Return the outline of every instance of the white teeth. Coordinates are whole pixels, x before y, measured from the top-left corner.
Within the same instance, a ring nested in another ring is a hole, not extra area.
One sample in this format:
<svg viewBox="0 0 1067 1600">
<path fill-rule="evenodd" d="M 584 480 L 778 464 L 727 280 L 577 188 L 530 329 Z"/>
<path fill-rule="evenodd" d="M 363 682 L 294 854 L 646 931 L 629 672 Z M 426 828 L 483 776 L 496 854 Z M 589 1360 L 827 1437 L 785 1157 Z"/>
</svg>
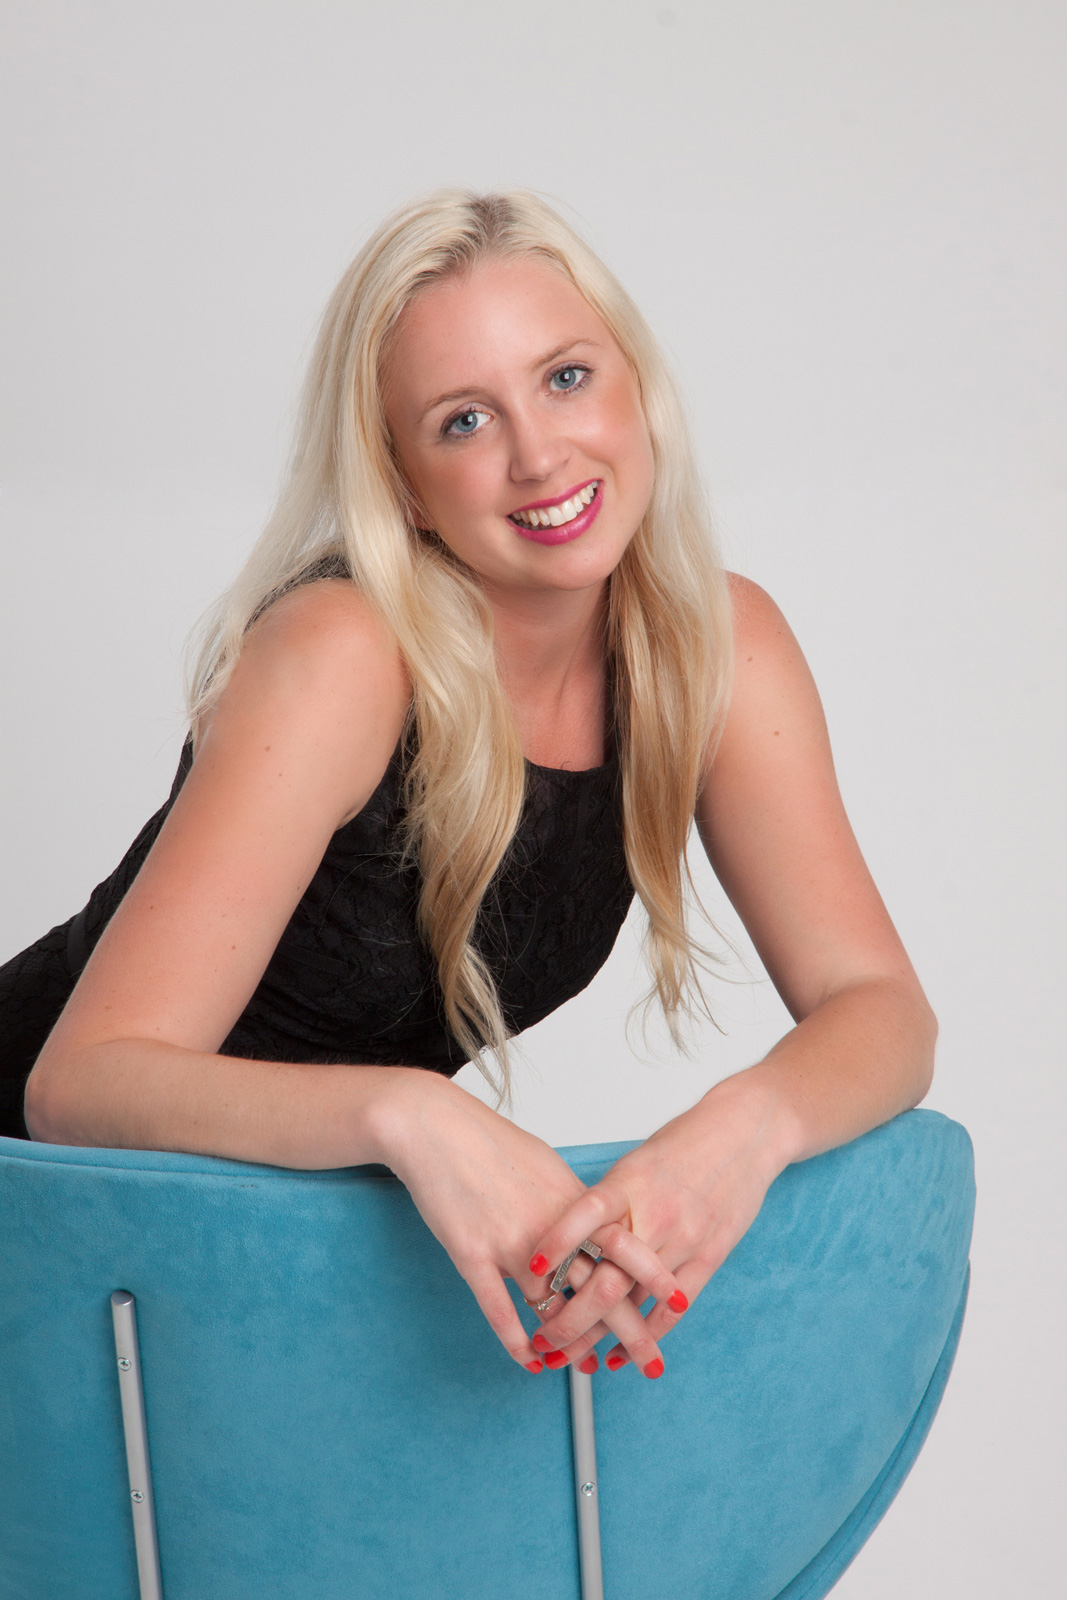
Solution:
<svg viewBox="0 0 1067 1600">
<path fill-rule="evenodd" d="M 595 497 L 599 484 L 594 481 L 561 505 L 512 513 L 513 520 L 530 527 L 562 526 L 574 519 Z"/>
</svg>

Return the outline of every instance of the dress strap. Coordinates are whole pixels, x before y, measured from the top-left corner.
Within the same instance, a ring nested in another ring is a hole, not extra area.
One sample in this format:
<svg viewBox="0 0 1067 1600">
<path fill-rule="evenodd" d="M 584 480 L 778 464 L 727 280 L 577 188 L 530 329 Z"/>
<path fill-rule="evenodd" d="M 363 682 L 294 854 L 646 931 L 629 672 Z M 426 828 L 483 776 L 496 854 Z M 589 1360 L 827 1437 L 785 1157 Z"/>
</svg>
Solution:
<svg viewBox="0 0 1067 1600">
<path fill-rule="evenodd" d="M 76 981 L 87 964 L 90 953 L 85 931 L 87 906 L 72 918 L 68 926 L 66 950 L 67 962 L 72 979 Z"/>
</svg>

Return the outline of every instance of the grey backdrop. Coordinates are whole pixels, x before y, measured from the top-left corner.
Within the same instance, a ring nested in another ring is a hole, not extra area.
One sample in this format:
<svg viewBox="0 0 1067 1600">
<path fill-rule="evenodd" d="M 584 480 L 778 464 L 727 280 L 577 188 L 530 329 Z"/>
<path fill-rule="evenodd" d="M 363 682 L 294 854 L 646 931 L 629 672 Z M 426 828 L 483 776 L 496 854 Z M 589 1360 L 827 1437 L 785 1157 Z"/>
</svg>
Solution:
<svg viewBox="0 0 1067 1600">
<path fill-rule="evenodd" d="M 1063 781 L 1064 318 L 1065 13 L 1058 1 L 902 0 L 640 4 L 638 0 L 465 0 L 465 4 L 84 0 L 23 0 L 7 6 L 7 516 L 2 617 L 5 806 L 1 959 L 77 908 L 167 791 L 182 733 L 176 658 L 189 624 L 231 574 L 263 519 L 287 438 L 292 398 L 320 305 L 352 251 L 388 207 L 437 182 L 533 185 L 571 206 L 642 305 L 680 367 L 730 563 L 767 586 L 793 623 L 822 686 L 847 804 L 870 863 L 943 1021 L 938 1077 L 929 1103 L 964 1121 L 976 1142 L 980 1188 L 972 1304 L 955 1377 L 926 1451 L 890 1516 L 837 1591 L 850 1600 L 1061 1597 L 1064 1401 Z M 715 997 L 726 1037 L 705 1030 L 690 1063 L 631 1054 L 623 1029 L 638 978 L 632 926 L 593 988 L 529 1035 L 518 1115 L 554 1143 L 641 1135 L 768 1046 L 787 1021 L 750 951 Z M 724 931 L 737 928 L 703 874 Z"/>
</svg>

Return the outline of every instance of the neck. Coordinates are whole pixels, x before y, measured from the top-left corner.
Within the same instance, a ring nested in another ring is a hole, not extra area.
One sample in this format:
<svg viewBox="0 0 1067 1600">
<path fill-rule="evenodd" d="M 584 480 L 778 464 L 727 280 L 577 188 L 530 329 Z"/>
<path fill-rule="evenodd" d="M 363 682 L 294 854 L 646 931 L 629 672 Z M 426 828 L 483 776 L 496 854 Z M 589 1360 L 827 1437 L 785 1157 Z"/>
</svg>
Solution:
<svg viewBox="0 0 1067 1600">
<path fill-rule="evenodd" d="M 596 765 L 602 757 L 605 717 L 604 627 L 607 596 L 606 583 L 590 590 L 487 594 L 494 613 L 494 639 L 502 684 L 515 713 L 527 756 L 546 765 Z"/>
<path fill-rule="evenodd" d="M 508 685 L 541 685 L 547 693 L 560 690 L 575 671 L 603 663 L 603 629 L 607 595 L 606 584 L 595 589 L 564 593 L 488 594 L 494 615 L 494 639 L 501 672 Z"/>
</svg>

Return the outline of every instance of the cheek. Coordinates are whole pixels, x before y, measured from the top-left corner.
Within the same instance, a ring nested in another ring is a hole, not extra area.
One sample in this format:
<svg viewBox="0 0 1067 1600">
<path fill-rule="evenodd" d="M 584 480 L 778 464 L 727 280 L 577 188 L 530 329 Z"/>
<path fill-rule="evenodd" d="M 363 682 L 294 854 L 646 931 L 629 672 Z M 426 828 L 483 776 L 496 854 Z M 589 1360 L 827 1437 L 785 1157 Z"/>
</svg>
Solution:
<svg viewBox="0 0 1067 1600">
<path fill-rule="evenodd" d="M 435 511 L 441 521 L 447 521 L 451 515 L 471 515 L 493 505 L 496 476 L 485 451 L 463 451 L 461 446 L 455 454 L 435 461 L 431 470 L 423 471 L 421 491 L 424 503 Z"/>
<path fill-rule="evenodd" d="M 590 420 L 587 442 L 592 446 L 597 445 L 605 454 L 616 458 L 617 471 L 634 480 L 650 477 L 652 469 L 652 451 L 647 425 L 640 402 L 629 381 L 621 377 L 605 396 L 602 405 Z"/>
<path fill-rule="evenodd" d="M 651 441 L 643 411 L 628 394 L 620 397 L 607 420 L 607 428 L 621 483 L 646 505 L 651 494 L 654 472 L 654 460 Z"/>
<path fill-rule="evenodd" d="M 631 385 L 627 417 L 628 449 L 636 482 L 640 484 L 646 505 L 652 493 L 655 466 L 653 449 L 647 421 L 638 395 Z"/>
</svg>

